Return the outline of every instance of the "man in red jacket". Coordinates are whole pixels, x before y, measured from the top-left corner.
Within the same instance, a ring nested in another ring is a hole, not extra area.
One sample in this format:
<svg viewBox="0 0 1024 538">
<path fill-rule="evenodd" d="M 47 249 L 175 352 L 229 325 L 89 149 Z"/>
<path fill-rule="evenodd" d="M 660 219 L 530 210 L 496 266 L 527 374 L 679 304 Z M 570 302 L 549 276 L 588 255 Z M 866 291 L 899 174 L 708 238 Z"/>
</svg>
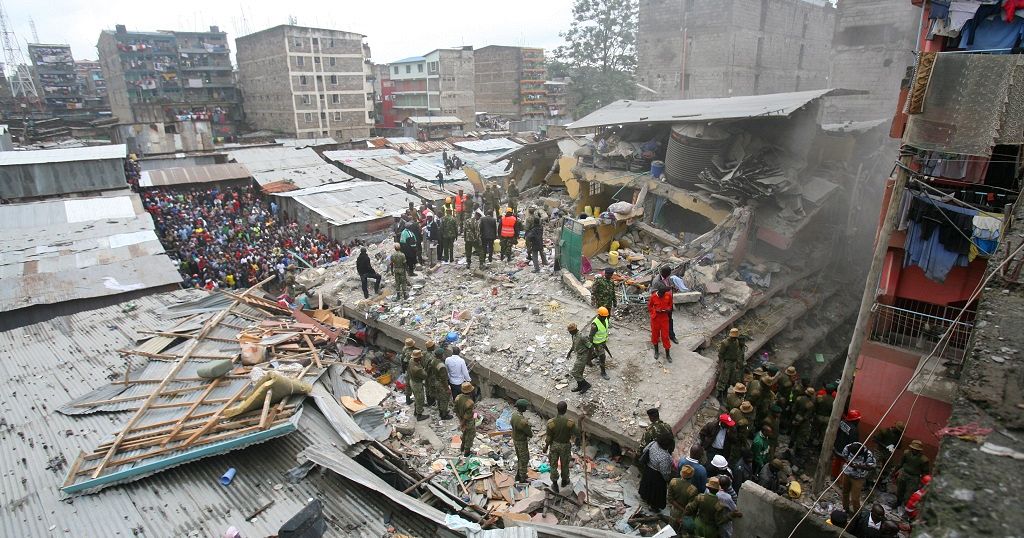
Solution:
<svg viewBox="0 0 1024 538">
<path fill-rule="evenodd" d="M 670 349 L 672 344 L 670 339 L 669 326 L 669 321 L 673 308 L 673 298 L 671 293 L 664 287 L 660 287 L 657 291 L 650 296 L 648 306 L 651 323 L 651 340 L 654 351 L 654 357 L 656 361 L 659 357 L 659 352 L 658 341 L 660 339 L 665 349 L 665 357 L 667 362 L 671 362 Z"/>
</svg>

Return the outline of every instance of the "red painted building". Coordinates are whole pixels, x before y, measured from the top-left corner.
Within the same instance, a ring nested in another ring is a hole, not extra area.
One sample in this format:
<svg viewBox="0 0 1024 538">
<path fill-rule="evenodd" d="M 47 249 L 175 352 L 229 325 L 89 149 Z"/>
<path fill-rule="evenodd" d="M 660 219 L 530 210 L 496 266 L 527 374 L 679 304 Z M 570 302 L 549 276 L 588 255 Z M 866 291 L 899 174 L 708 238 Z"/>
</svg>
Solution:
<svg viewBox="0 0 1024 538">
<path fill-rule="evenodd" d="M 888 179 L 883 207 L 887 206 L 897 174 L 905 173 L 909 179 L 899 204 L 900 222 L 890 236 L 878 239 L 889 244 L 865 341 L 859 359 L 849 407 L 862 411 L 862 438 L 880 422 L 883 428 L 903 420 L 907 425 L 903 444 L 919 438 L 933 457 L 940 442 L 936 432 L 947 425 L 963 359 L 971 344 L 977 298 L 972 299 L 988 268 L 987 255 L 998 247 L 1005 209 L 1017 200 L 1021 135 L 1000 130 L 1012 116 L 998 107 L 1019 97 L 1012 80 L 1015 60 L 1010 51 L 1016 43 L 999 48 L 999 37 L 1016 27 L 1024 28 L 1024 19 L 981 10 L 960 29 L 950 28 L 963 17 L 951 17 L 943 11 L 933 13 L 923 6 L 918 65 L 904 83 L 890 133 L 901 140 L 903 164 L 897 163 Z M 992 77 L 991 83 L 972 85 L 961 82 L 982 71 Z M 895 399 L 893 410 L 881 419 Z"/>
</svg>

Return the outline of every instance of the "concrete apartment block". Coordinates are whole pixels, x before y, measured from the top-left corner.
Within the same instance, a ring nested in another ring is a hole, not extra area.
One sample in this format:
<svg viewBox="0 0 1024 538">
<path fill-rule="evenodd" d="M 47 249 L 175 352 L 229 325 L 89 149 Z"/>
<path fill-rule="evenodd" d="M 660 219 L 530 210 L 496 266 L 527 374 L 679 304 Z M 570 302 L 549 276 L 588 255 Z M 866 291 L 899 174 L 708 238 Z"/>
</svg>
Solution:
<svg viewBox="0 0 1024 538">
<path fill-rule="evenodd" d="M 641 0 L 639 4 L 638 74 L 640 83 L 658 93 L 640 92 L 644 99 L 664 99 L 722 97 L 817 89 L 828 86 L 830 51 L 836 10 L 821 0 Z"/>
<path fill-rule="evenodd" d="M 373 121 L 372 80 L 373 76 L 369 48 L 363 35 L 344 31 L 286 25 L 282 25 L 237 38 L 236 42 L 239 79 L 247 120 L 253 128 L 268 130 L 299 138 L 333 137 L 340 142 L 369 136 Z"/>
<path fill-rule="evenodd" d="M 888 118 L 894 114 L 898 98 L 900 83 L 908 67 L 914 63 L 914 37 L 917 31 L 921 10 L 909 2 L 898 0 L 851 0 L 840 3 L 832 52 L 832 87 L 865 90 L 869 94 L 832 98 L 825 101 L 825 121 L 859 121 Z"/>
<path fill-rule="evenodd" d="M 454 49 L 437 49 L 422 56 L 409 57 L 376 68 L 380 76 L 382 104 L 383 115 L 377 125 L 383 128 L 393 128 L 409 117 L 446 116 L 458 117 L 469 131 L 475 126 L 474 63 L 474 51 L 471 46 Z"/>
</svg>

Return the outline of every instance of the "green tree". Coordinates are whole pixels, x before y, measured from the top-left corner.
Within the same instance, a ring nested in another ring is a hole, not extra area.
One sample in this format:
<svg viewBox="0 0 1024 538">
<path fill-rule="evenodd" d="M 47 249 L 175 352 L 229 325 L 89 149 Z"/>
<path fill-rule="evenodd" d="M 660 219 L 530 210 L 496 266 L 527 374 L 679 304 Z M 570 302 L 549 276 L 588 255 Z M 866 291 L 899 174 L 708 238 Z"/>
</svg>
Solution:
<svg viewBox="0 0 1024 538">
<path fill-rule="evenodd" d="M 568 31 L 560 34 L 567 43 L 554 51 L 555 61 L 548 66 L 553 75 L 572 77 L 571 94 L 578 118 L 619 99 L 635 97 L 634 73 L 638 62 L 636 48 L 638 25 L 638 11 L 637 0 L 575 0 L 573 8 L 573 20 Z"/>
</svg>

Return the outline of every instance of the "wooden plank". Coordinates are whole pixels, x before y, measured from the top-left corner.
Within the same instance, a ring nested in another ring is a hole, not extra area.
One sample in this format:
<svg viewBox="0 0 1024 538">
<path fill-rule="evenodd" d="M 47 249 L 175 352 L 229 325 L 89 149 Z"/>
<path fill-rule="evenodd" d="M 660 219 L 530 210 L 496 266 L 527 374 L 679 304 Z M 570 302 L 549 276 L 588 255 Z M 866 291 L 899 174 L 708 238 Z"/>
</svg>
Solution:
<svg viewBox="0 0 1024 538">
<path fill-rule="evenodd" d="M 221 379 L 217 378 L 212 381 L 197 401 L 189 407 L 184 416 L 179 419 L 168 436 L 161 445 L 161 447 L 165 446 L 181 429 L 191 416 L 194 411 L 199 407 L 210 393 L 218 386 Z"/>
<path fill-rule="evenodd" d="M 261 413 L 259 424 L 261 430 L 265 430 L 267 428 L 271 401 L 273 394 L 273 390 L 268 390 L 265 396 Z"/>
<path fill-rule="evenodd" d="M 220 419 L 224 411 L 233 404 L 249 389 L 248 384 L 245 384 L 233 395 L 223 407 L 215 412 L 213 416 L 210 417 L 203 427 L 196 432 L 184 443 L 183 447 L 191 446 L 197 439 L 211 429 Z"/>
<path fill-rule="evenodd" d="M 159 336 L 171 337 L 175 338 L 194 339 L 200 338 L 204 340 L 232 343 L 237 343 L 237 339 L 221 338 L 219 337 L 203 336 L 193 334 L 158 331 L 140 330 L 139 333 L 153 334 Z"/>
<path fill-rule="evenodd" d="M 98 477 L 116 452 L 121 441 L 130 429 L 140 420 L 147 410 L 151 406 L 168 383 L 180 371 L 196 348 L 200 340 L 196 339 L 191 341 L 184 355 L 180 358 L 153 392 L 125 425 L 114 441 L 101 462 L 96 467 L 92 475 L 93 480 Z M 237 299 L 227 308 L 209 320 L 200 333 L 202 335 L 208 334 L 238 303 Z M 244 296 L 275 277 L 268 277 L 245 291 L 242 295 Z"/>
<path fill-rule="evenodd" d="M 132 431 L 138 435 L 125 437 L 124 443 L 135 442 L 148 439 L 161 438 L 167 435 L 175 420 L 169 420 L 141 428 L 137 428 Z M 200 425 L 193 423 L 213 415 L 213 411 L 204 413 L 199 413 L 192 416 L 189 421 L 194 424 L 187 424 L 179 434 L 184 434 L 184 432 L 191 432 Z M 102 451 L 110 446 L 112 441 L 98 446 L 94 451 Z M 296 405 L 289 405 L 284 408 L 289 414 L 294 411 L 297 407 Z"/>
<path fill-rule="evenodd" d="M 303 337 L 311 352 L 313 356 L 313 359 L 318 368 L 322 368 L 322 364 L 320 360 L 319 354 L 316 349 L 312 341 L 308 335 L 304 334 L 303 333 Z"/>
<path fill-rule="evenodd" d="M 98 407 L 118 403 L 146 399 L 152 396 L 152 394 L 144 394 L 140 395 L 121 397 L 109 399 L 78 403 L 74 404 L 73 407 L 80 407 L 84 408 L 93 407 Z M 197 392 L 205 387 L 187 387 L 159 393 L 157 396 L 173 396 L 190 392 Z"/>
</svg>

